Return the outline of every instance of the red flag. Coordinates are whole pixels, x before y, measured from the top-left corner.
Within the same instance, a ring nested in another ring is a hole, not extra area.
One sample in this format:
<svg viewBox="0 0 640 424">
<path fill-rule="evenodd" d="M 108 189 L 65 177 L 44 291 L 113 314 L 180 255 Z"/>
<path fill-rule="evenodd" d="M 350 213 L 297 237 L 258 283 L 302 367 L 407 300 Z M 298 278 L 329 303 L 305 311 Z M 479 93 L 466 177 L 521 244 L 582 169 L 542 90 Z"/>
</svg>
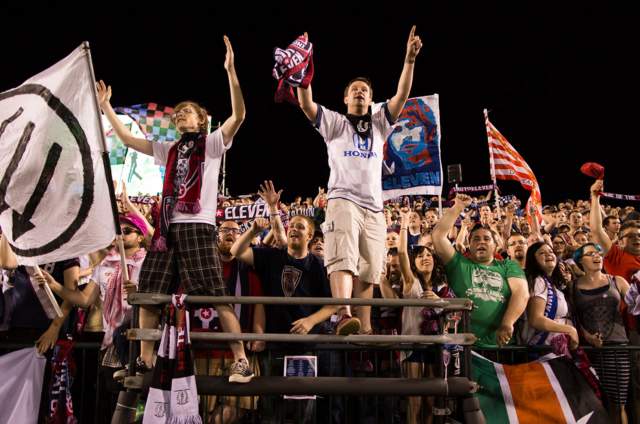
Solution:
<svg viewBox="0 0 640 424">
<path fill-rule="evenodd" d="M 490 157 L 492 179 L 495 184 L 497 179 L 504 180 L 512 180 L 520 182 L 523 188 L 531 192 L 530 198 L 527 203 L 527 213 L 534 205 L 539 222 L 542 218 L 541 210 L 542 206 L 540 189 L 536 177 L 531 169 L 523 158 L 497 129 L 493 125 L 489 120 L 486 108 L 484 111 Z"/>
</svg>

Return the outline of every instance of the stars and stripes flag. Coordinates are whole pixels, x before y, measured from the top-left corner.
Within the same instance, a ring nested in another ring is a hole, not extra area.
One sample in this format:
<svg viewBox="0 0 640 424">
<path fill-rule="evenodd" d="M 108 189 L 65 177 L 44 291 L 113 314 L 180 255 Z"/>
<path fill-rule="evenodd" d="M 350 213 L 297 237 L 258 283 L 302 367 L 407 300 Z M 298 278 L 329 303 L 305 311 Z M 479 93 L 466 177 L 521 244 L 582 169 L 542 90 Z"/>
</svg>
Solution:
<svg viewBox="0 0 640 424">
<path fill-rule="evenodd" d="M 541 212 L 542 206 L 541 195 L 538 182 L 532 170 L 523 158 L 489 120 L 488 116 L 488 112 L 485 108 L 484 112 L 490 157 L 492 183 L 496 184 L 496 180 L 511 180 L 518 181 L 522 187 L 530 192 L 530 197 L 527 203 L 527 213 L 533 206 L 537 217 L 540 222 L 542 216 Z"/>
</svg>

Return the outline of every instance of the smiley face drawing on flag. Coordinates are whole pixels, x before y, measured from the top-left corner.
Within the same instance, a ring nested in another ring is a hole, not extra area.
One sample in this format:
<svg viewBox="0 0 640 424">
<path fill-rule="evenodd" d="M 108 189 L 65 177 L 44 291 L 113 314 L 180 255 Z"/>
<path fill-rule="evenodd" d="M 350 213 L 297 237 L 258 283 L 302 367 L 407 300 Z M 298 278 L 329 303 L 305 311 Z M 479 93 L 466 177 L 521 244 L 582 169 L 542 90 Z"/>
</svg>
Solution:
<svg viewBox="0 0 640 424">
<path fill-rule="evenodd" d="M 21 264 L 32 265 L 72 258 L 110 244 L 115 233 L 99 141 L 102 136 L 85 49 L 81 45 L 70 55 L 50 68 L 31 78 L 17 88 L 0 93 L 0 224 Z"/>
</svg>

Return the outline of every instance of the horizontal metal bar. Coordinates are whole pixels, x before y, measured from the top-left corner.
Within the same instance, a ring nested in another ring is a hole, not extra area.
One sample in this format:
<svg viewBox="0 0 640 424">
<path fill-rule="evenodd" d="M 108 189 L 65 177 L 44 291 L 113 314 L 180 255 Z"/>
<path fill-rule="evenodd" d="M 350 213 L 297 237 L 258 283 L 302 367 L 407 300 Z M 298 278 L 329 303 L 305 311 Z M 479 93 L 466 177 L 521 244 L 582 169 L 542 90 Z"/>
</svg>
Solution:
<svg viewBox="0 0 640 424">
<path fill-rule="evenodd" d="M 413 350 L 424 350 L 432 347 L 434 344 L 414 343 L 393 343 L 383 344 L 363 343 L 343 344 L 327 342 L 328 343 L 301 343 L 299 347 L 306 351 L 311 352 L 343 351 L 356 352 L 373 352 L 380 353 L 387 352 L 391 350 L 402 350 L 406 351 Z M 228 342 L 196 340 L 192 340 L 192 348 L 198 350 L 225 350 L 229 349 Z M 286 344 L 282 345 L 276 344 L 269 344 L 264 351 L 270 351 L 272 355 L 281 356 L 289 355 L 291 347 Z"/>
<path fill-rule="evenodd" d="M 226 395 L 239 396 L 262 395 L 307 395 L 311 394 L 324 395 L 392 395 L 396 396 L 421 395 L 461 396 L 473 393 L 478 389 L 477 383 L 464 377 L 450 377 L 446 380 L 437 378 L 412 379 L 394 378 L 311 377 L 299 377 L 263 376 L 253 378 L 248 384 L 228 383 L 228 377 L 216 377 L 197 375 L 196 380 L 198 395 Z M 133 389 L 143 389 L 143 378 L 139 376 L 125 378 L 124 386 Z"/>
<path fill-rule="evenodd" d="M 516 352 L 514 353 L 523 352 L 552 352 L 552 346 L 547 345 L 533 346 L 511 345 L 510 346 L 494 347 L 480 347 L 472 349 L 480 354 L 484 351 L 488 351 L 501 353 L 508 352 Z M 616 351 L 636 351 L 640 350 L 640 345 L 604 345 L 600 347 L 585 345 L 578 346 L 586 351 L 607 351 L 611 350 Z"/>
<path fill-rule="evenodd" d="M 290 297 L 246 296 L 237 297 L 231 296 L 187 296 L 186 302 L 193 304 L 248 304 L 283 305 L 356 305 L 389 306 L 414 306 L 440 308 L 446 310 L 472 310 L 472 300 L 462 298 L 433 300 L 427 299 L 372 299 L 354 298 L 350 299 L 332 298 Z M 169 303 L 171 299 L 170 295 L 147 293 L 133 293 L 128 296 L 128 302 L 133 305 L 156 305 Z"/>
<path fill-rule="evenodd" d="M 306 343 L 345 343 L 368 344 L 403 343 L 449 344 L 472 345 L 477 339 L 474 334 L 466 333 L 439 335 L 350 335 L 346 336 L 315 334 L 300 335 L 296 334 L 282 334 L 266 333 L 262 334 L 252 333 L 197 332 L 191 332 L 189 337 L 193 340 L 222 341 L 234 341 L 238 340 L 247 341 L 285 342 Z M 128 340 L 160 340 L 162 331 L 155 329 L 136 329 L 128 329 Z"/>
</svg>

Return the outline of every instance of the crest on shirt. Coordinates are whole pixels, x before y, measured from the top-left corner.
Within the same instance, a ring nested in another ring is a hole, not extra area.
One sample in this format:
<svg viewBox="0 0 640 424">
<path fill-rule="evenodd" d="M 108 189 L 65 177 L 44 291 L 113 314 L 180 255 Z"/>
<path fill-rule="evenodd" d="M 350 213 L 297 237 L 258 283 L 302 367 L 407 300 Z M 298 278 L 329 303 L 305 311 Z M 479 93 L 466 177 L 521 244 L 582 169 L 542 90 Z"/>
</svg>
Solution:
<svg viewBox="0 0 640 424">
<path fill-rule="evenodd" d="M 370 125 L 371 124 L 367 121 L 363 120 L 359 120 L 357 123 L 356 128 L 359 133 L 368 133 Z"/>
<path fill-rule="evenodd" d="M 302 271 L 296 268 L 291 266 L 285 265 L 282 272 L 281 280 L 281 284 L 283 292 L 286 297 L 292 297 L 301 279 L 302 275 Z"/>
<path fill-rule="evenodd" d="M 354 147 L 361 151 L 372 151 L 371 138 L 367 136 L 364 137 L 357 133 L 353 133 L 353 139 Z"/>
</svg>

